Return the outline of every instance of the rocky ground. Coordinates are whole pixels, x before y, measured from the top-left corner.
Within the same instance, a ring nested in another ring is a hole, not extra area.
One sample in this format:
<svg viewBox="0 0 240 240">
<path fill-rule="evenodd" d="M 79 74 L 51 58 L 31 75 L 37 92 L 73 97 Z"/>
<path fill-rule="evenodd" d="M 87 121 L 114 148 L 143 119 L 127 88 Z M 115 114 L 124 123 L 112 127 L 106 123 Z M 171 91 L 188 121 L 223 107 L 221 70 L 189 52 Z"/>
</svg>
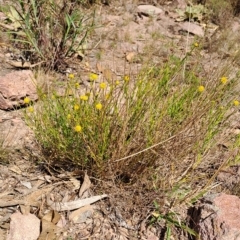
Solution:
<svg viewBox="0 0 240 240">
<path fill-rule="evenodd" d="M 40 80 L 34 76 L 32 66 L 16 66 L 19 62 L 12 60 L 12 55 L 20 54 L 7 40 L 3 31 L 0 40 L 0 62 L 0 130 L 2 134 L 3 146 L 11 150 L 7 158 L 2 160 L 0 167 L 0 239 L 16 240 L 29 239 L 143 239 L 154 240 L 161 239 L 161 228 L 147 227 L 144 219 L 137 218 L 134 214 L 123 214 L 124 203 L 120 204 L 120 211 L 111 200 L 111 196 L 94 196 L 95 190 L 100 182 L 96 179 L 89 178 L 86 173 L 79 171 L 60 171 L 52 168 L 42 161 L 38 145 L 31 130 L 26 126 L 23 116 L 23 100 L 26 96 L 30 96 L 32 100 L 37 100 L 37 95 L 35 82 Z M 136 74 L 146 61 L 158 64 L 167 60 L 170 55 L 183 57 L 195 42 L 201 44 L 202 66 L 206 72 L 212 71 L 217 68 L 221 62 L 232 56 L 236 51 L 237 47 L 217 39 L 222 36 L 220 27 L 210 22 L 185 22 L 174 9 L 185 9 L 187 5 L 184 0 L 170 1 L 163 5 L 153 3 L 147 6 L 137 4 L 132 1 L 121 1 L 108 5 L 96 5 L 96 28 L 87 44 L 82 61 L 69 60 L 69 67 L 77 76 L 81 76 L 83 86 L 87 87 L 89 72 L 94 72 L 107 79 L 117 79 L 129 73 Z M 235 166 L 219 179 L 224 182 L 230 179 L 237 185 L 239 180 L 239 168 Z M 231 21 L 228 29 L 232 29 L 233 34 L 229 36 L 229 43 L 238 36 L 240 29 L 240 19 L 236 18 Z M 228 231 L 233 224 L 237 232 L 234 236 L 240 233 L 240 227 L 230 222 L 226 222 Z M 239 116 L 235 116 L 232 125 L 237 135 L 239 122 L 235 120 Z M 64 83 L 65 76 L 54 73 L 60 81 Z M 236 203 L 233 212 L 239 205 L 239 198 L 234 198 L 233 202 Z M 183 233 L 174 239 L 189 239 Z M 238 239 L 228 235 L 223 238 L 216 239 Z M 4 21 L 5 16 L 1 13 L 0 21 Z M 49 88 L 53 76 L 49 76 Z M 194 61 L 194 57 L 189 60 L 189 65 Z M 236 58 L 236 73 L 238 60 Z M 207 239 L 215 239 L 213 236 Z M 239 193 L 236 188 L 235 194 Z M 86 200 L 83 204 L 82 199 Z"/>
</svg>

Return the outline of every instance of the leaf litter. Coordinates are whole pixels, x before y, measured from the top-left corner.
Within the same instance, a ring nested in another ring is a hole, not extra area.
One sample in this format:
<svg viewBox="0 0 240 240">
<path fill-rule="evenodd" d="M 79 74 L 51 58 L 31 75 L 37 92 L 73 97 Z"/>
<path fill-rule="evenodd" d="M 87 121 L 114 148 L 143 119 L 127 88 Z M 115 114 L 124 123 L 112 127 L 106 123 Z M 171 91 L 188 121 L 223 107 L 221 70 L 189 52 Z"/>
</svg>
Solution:
<svg viewBox="0 0 240 240">
<path fill-rule="evenodd" d="M 89 191 L 91 186 L 91 182 L 89 176 L 85 173 L 82 185 L 76 178 L 72 177 L 67 178 L 65 174 L 60 175 L 56 178 L 49 175 L 41 176 L 41 172 L 33 165 L 35 171 L 27 172 L 30 168 L 31 163 L 27 162 L 21 165 L 21 171 L 11 171 L 20 168 L 16 165 L 7 169 L 3 166 L 0 167 L 1 184 L 0 217 L 0 228 L 6 228 L 9 224 L 9 232 L 6 237 L 7 240 L 30 240 L 37 239 L 41 240 L 50 239 L 62 239 L 68 234 L 66 230 L 66 225 L 69 225 L 69 221 L 75 224 L 83 224 L 92 217 L 97 208 L 90 205 L 108 196 L 104 194 L 97 196 L 93 196 L 82 199 L 85 193 Z M 65 211 L 70 212 L 66 219 Z M 36 177 L 36 172 L 38 172 L 39 177 Z M 41 224 L 41 233 L 40 231 Z"/>
</svg>

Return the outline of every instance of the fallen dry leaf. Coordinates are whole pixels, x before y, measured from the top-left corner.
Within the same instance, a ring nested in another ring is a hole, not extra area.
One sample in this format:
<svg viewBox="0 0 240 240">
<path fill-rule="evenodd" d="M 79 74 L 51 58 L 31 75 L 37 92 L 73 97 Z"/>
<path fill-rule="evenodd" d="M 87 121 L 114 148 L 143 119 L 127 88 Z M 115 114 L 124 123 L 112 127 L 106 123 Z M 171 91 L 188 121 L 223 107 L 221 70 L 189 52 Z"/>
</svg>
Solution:
<svg viewBox="0 0 240 240">
<path fill-rule="evenodd" d="M 91 186 L 91 182 L 89 176 L 88 177 L 87 173 L 85 173 L 84 180 L 79 192 L 79 197 L 81 198 L 84 192 L 90 188 Z"/>
<path fill-rule="evenodd" d="M 20 168 L 18 166 L 14 165 L 12 166 L 10 166 L 9 169 L 10 170 L 15 173 L 20 174 L 18 175 L 22 174 L 22 172 Z"/>
<path fill-rule="evenodd" d="M 39 236 L 40 232 L 40 221 L 35 215 L 31 214 L 23 215 L 19 212 L 15 212 L 17 213 L 12 214 L 11 218 L 9 234 L 7 236 L 7 240 L 37 240 Z"/>
<path fill-rule="evenodd" d="M 54 223 L 52 224 L 57 224 L 60 219 L 61 219 L 61 215 L 56 211 L 50 210 L 52 211 L 50 211 L 45 215 L 43 216 L 42 220 L 44 220 Z"/>
<path fill-rule="evenodd" d="M 53 210 L 60 211 L 72 210 L 77 209 L 84 206 L 89 205 L 102 199 L 107 197 L 107 195 L 105 194 L 103 195 L 101 195 L 88 198 L 84 199 L 80 199 L 73 201 L 65 203 L 59 202 L 54 202 L 50 199 L 50 195 L 47 196 L 47 205 L 53 209 Z"/>
<path fill-rule="evenodd" d="M 59 233 L 63 230 L 51 222 L 48 221 L 43 219 L 42 222 L 42 231 L 38 239 L 38 240 L 57 239 L 59 238 L 57 238 L 59 234 Z"/>
<path fill-rule="evenodd" d="M 30 214 L 30 206 L 28 205 L 24 206 L 26 205 L 20 205 L 21 213 L 24 215 L 26 215 Z"/>
<path fill-rule="evenodd" d="M 64 216 L 62 215 L 60 215 L 61 217 L 57 224 L 55 225 L 61 228 L 65 227 L 67 223 L 67 222 Z"/>
<path fill-rule="evenodd" d="M 54 210 L 53 215 L 52 223 L 56 224 L 60 221 L 61 217 L 61 216 L 56 210 L 55 212 Z"/>
<path fill-rule="evenodd" d="M 21 205 L 25 204 L 25 201 L 23 200 L 10 200 L 9 202 L 9 199 L 7 200 L 2 199 L 0 202 L 0 206 L 1 208 L 6 207 L 18 205 L 23 204 Z"/>
</svg>

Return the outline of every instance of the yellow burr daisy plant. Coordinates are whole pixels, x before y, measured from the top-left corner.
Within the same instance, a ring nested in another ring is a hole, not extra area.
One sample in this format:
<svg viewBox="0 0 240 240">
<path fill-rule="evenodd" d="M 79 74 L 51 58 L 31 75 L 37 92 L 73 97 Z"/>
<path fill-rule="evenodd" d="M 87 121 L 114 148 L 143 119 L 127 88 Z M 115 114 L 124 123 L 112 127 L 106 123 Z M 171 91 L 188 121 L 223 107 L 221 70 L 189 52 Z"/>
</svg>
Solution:
<svg viewBox="0 0 240 240">
<path fill-rule="evenodd" d="M 130 77 L 127 75 L 124 76 L 124 81 L 127 82 L 130 80 Z"/>
<path fill-rule="evenodd" d="M 25 104 L 29 104 L 31 100 L 29 97 L 25 97 L 23 101 Z"/>
<path fill-rule="evenodd" d="M 199 47 L 199 45 L 196 41 L 194 44 L 194 47 Z"/>
<path fill-rule="evenodd" d="M 80 106 L 77 104 L 74 105 L 74 110 L 76 111 L 80 109 Z"/>
<path fill-rule="evenodd" d="M 75 77 L 73 73 L 70 73 L 68 76 L 69 79 L 74 79 Z"/>
<path fill-rule="evenodd" d="M 75 132 L 82 132 L 82 128 L 79 124 L 75 126 L 74 129 Z"/>
<path fill-rule="evenodd" d="M 81 86 L 80 85 L 77 81 L 75 84 L 75 88 L 77 89 Z"/>
<path fill-rule="evenodd" d="M 31 106 L 27 108 L 28 112 L 32 113 L 33 111 L 34 113 L 34 108 Z"/>
<path fill-rule="evenodd" d="M 198 92 L 202 93 L 205 89 L 206 88 L 202 85 L 198 87 Z"/>
<path fill-rule="evenodd" d="M 226 84 L 228 82 L 228 78 L 224 76 L 220 79 L 220 80 L 222 84 Z"/>
<path fill-rule="evenodd" d="M 98 79 L 98 75 L 94 73 L 90 73 L 89 77 L 90 81 L 94 81 Z"/>
<path fill-rule="evenodd" d="M 108 85 L 104 82 L 102 82 L 101 84 L 100 82 L 100 87 L 101 89 L 105 89 L 107 86 Z"/>
<path fill-rule="evenodd" d="M 234 100 L 233 103 L 234 106 L 239 106 L 239 104 L 240 104 L 238 100 Z"/>
<path fill-rule="evenodd" d="M 88 100 L 88 96 L 86 95 L 81 95 L 80 98 L 80 100 L 87 101 Z"/>
<path fill-rule="evenodd" d="M 97 110 L 101 110 L 103 106 L 102 105 L 101 103 L 97 103 L 95 106 Z"/>
</svg>

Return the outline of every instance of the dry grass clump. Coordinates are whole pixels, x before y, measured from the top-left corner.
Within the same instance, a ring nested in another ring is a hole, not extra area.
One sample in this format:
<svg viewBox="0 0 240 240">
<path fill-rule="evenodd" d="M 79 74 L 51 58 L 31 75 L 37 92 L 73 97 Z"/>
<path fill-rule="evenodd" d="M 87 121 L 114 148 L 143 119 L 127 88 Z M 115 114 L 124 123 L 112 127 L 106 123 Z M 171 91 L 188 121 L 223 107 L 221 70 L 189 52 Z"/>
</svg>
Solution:
<svg viewBox="0 0 240 240">
<path fill-rule="evenodd" d="M 81 6 L 83 5 L 82 1 L 73 1 L 61 0 L 57 1 L 49 0 L 36 1 L 38 0 L 28 1 L 17 0 L 19 1 L 9 1 L 12 3 L 3 8 L 3 9 L 8 17 L 7 22 L 12 26 L 13 30 L 11 33 L 14 37 L 13 40 L 17 47 L 23 51 L 23 61 L 29 61 L 33 64 L 40 63 L 47 69 L 54 69 L 60 71 L 66 70 L 67 65 L 66 58 L 81 55 L 84 49 L 87 35 L 94 25 L 94 11 L 89 14 L 83 13 Z"/>
<path fill-rule="evenodd" d="M 210 157 L 217 144 L 217 136 L 226 129 L 226 123 L 229 116 L 238 109 L 239 102 L 233 90 L 236 82 L 234 78 L 228 78 L 229 72 L 225 69 L 231 70 L 230 65 L 222 66 L 210 76 L 199 77 L 201 69 L 194 65 L 186 71 L 184 66 L 187 59 L 170 58 L 168 62 L 161 66 L 147 66 L 141 70 L 137 76 L 126 75 L 120 80 L 109 81 L 105 80 L 98 83 L 98 75 L 93 73 L 89 74 L 90 87 L 85 92 L 79 91 L 81 80 L 72 74 L 68 76 L 69 80 L 63 96 L 59 96 L 54 91 L 47 94 L 40 93 L 38 105 L 34 106 L 29 101 L 29 106 L 26 111 L 26 120 L 33 129 L 47 156 L 48 163 L 57 166 L 74 166 L 88 171 L 89 175 L 105 181 L 112 181 L 111 185 L 123 190 L 129 196 L 121 195 L 123 199 L 132 203 L 125 204 L 125 208 L 130 214 L 133 210 L 137 213 L 149 211 L 153 213 L 151 218 L 152 222 L 163 220 L 169 223 L 169 227 L 178 226 L 191 233 L 190 229 L 178 220 L 178 214 L 174 211 L 184 204 L 191 204 L 213 186 L 210 184 L 217 169 L 230 159 L 217 159 Z M 197 55 L 198 47 L 196 43 L 192 50 Z M 116 195 L 120 194 L 120 189 Z"/>
</svg>

